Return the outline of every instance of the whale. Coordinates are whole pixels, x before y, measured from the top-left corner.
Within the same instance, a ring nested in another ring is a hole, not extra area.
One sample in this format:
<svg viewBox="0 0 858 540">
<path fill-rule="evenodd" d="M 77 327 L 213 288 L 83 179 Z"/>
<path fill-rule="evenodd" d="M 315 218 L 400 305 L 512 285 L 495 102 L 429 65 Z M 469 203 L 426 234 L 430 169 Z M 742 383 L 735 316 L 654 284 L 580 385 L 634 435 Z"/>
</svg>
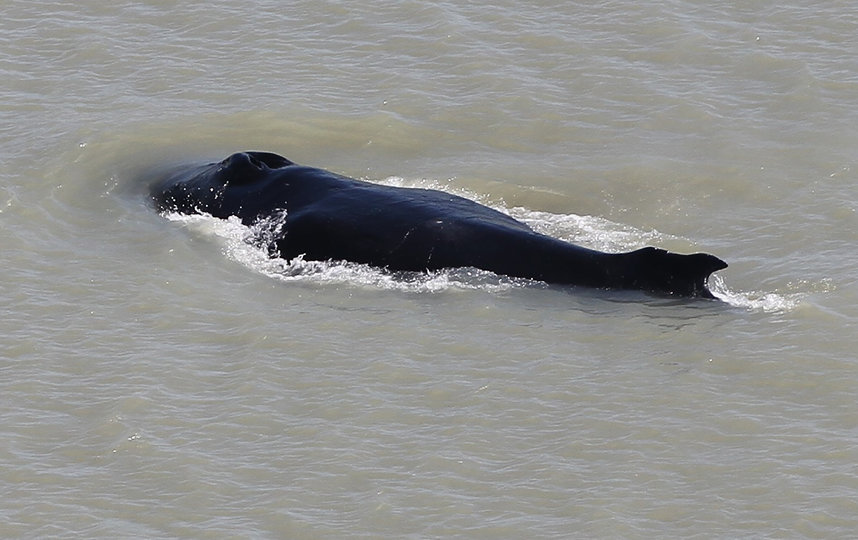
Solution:
<svg viewBox="0 0 858 540">
<path fill-rule="evenodd" d="M 455 268 L 475 268 L 501 275 L 543 282 L 553 285 L 618 290 L 637 290 L 654 294 L 715 299 L 707 285 L 711 274 L 728 266 L 722 259 L 707 253 L 681 254 L 650 246 L 628 252 L 610 253 L 587 248 L 540 233 L 508 215 L 461 196 L 437 190 L 382 185 L 299 164 L 272 152 L 249 151 L 236 153 L 219 162 L 181 166 L 150 184 L 150 200 L 160 213 L 207 214 L 224 220 L 234 216 L 247 226 L 268 223 L 265 247 L 271 256 L 291 260 L 298 257 L 318 261 L 347 261 L 369 265 L 393 272 L 429 272 Z"/>
</svg>

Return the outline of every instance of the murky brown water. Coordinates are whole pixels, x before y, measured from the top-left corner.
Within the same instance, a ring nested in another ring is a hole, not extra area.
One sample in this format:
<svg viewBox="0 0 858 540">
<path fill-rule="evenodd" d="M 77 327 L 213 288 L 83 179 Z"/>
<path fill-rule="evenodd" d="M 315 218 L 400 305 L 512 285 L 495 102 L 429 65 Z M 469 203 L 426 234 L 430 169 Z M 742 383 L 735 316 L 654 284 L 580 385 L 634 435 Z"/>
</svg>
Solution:
<svg viewBox="0 0 858 540">
<path fill-rule="evenodd" d="M 0 20 L 0 225 L 3 231 L 0 253 L 0 434 L 0 534 L 9 537 L 545 538 L 848 537 L 858 526 L 857 308 L 858 7 L 819 1 L 793 8 L 775 3 L 506 2 L 467 7 L 446 3 L 314 2 L 5 2 Z M 272 150 L 299 162 L 381 182 L 446 189 L 507 211 L 550 234 L 603 249 L 622 250 L 648 245 L 715 253 L 732 264 L 713 285 L 723 302 L 686 302 L 637 294 L 560 290 L 464 271 L 402 281 L 366 267 L 271 262 L 244 244 L 241 226 L 200 218 L 166 220 L 146 206 L 144 178 L 156 168 L 248 149 Z"/>
</svg>

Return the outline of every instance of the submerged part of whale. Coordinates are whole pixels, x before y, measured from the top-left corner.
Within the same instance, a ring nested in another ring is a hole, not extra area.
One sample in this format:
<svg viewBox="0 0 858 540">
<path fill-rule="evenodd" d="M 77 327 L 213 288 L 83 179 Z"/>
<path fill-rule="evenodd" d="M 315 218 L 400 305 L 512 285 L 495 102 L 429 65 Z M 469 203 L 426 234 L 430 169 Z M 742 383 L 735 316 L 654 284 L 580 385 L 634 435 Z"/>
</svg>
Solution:
<svg viewBox="0 0 858 540">
<path fill-rule="evenodd" d="M 269 252 L 287 260 L 303 255 L 306 260 L 344 260 L 400 271 L 428 271 L 458 267 L 474 267 L 500 274 L 557 284 L 612 289 L 632 289 L 681 296 L 713 297 L 706 286 L 710 273 L 728 267 L 720 258 L 704 253 L 682 255 L 651 247 L 625 253 L 606 253 L 571 244 L 536 232 L 523 223 L 507 215 L 467 199 L 437 190 L 385 186 L 357 180 L 317 168 L 298 165 L 279 155 L 262 152 L 235 153 L 223 162 L 181 169 L 151 187 L 151 197 L 160 212 L 207 213 L 218 218 L 239 217 L 246 226 L 281 214 L 286 216 L 270 240 Z"/>
</svg>

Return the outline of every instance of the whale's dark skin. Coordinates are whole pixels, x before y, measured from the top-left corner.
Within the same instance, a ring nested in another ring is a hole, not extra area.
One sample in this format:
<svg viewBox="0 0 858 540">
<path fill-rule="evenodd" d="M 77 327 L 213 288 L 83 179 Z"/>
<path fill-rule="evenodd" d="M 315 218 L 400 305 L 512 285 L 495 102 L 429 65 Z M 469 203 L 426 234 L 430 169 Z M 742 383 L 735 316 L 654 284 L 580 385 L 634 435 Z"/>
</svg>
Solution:
<svg viewBox="0 0 858 540">
<path fill-rule="evenodd" d="M 710 273 L 727 267 L 726 263 L 712 255 L 702 253 L 682 255 L 651 247 L 625 253 L 606 253 L 581 247 L 537 232 L 509 216 L 465 198 L 435 190 L 385 186 L 353 179 L 317 168 L 298 165 L 274 153 L 246 152 L 232 155 L 220 163 L 184 168 L 151 186 L 151 197 L 160 212 L 207 213 L 218 218 L 237 216 L 246 225 L 285 214 L 285 221 L 273 236 L 270 252 L 287 260 L 303 255 L 306 260 L 344 260 L 400 271 L 427 271 L 459 267 L 474 267 L 499 274 L 555 284 L 613 289 L 632 289 L 679 296 L 713 298 L 706 285 Z"/>
</svg>

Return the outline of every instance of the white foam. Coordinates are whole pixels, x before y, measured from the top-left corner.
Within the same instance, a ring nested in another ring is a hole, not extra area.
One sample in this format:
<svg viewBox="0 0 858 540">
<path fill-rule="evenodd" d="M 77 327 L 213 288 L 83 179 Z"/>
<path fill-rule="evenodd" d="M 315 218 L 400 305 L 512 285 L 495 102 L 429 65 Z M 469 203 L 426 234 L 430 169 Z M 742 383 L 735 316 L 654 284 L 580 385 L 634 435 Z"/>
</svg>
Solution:
<svg viewBox="0 0 858 540">
<path fill-rule="evenodd" d="M 672 237 L 653 230 L 645 231 L 626 225 L 615 223 L 603 218 L 570 214 L 557 214 L 531 210 L 515 206 L 508 212 L 511 216 L 524 222 L 538 232 L 570 242 L 606 252 L 616 252 L 627 251 L 662 242 Z"/>
<path fill-rule="evenodd" d="M 458 187 L 452 187 L 442 182 L 427 180 L 409 181 L 401 177 L 390 177 L 380 182 L 380 184 L 401 187 L 416 187 L 440 190 L 469 199 L 506 214 L 525 223 L 538 232 L 564 240 L 602 251 L 613 252 L 627 251 L 677 238 L 652 230 L 646 231 L 598 217 L 572 214 L 561 214 L 532 210 L 521 207 L 508 207 L 501 201 L 490 200 L 486 196 Z"/>
<path fill-rule="evenodd" d="M 515 279 L 476 269 L 453 269 L 428 273 L 404 272 L 392 273 L 367 265 L 341 261 L 312 261 L 297 257 L 288 261 L 281 258 L 271 258 L 265 248 L 257 240 L 271 231 L 270 223 L 246 227 L 236 216 L 223 220 L 204 214 L 187 215 L 176 213 L 169 213 L 164 216 L 175 222 L 181 223 L 195 233 L 215 238 L 221 243 L 224 254 L 231 259 L 255 271 L 272 278 L 287 282 L 304 281 L 320 284 L 348 284 L 392 290 L 416 292 L 436 292 L 452 289 L 477 289 L 489 291 L 504 291 L 530 281 Z"/>
<path fill-rule="evenodd" d="M 715 274 L 709 279 L 709 288 L 713 295 L 732 306 L 747 309 L 751 311 L 776 312 L 786 312 L 794 310 L 809 293 L 795 292 L 783 294 L 779 293 L 758 291 L 742 292 L 729 290 L 722 276 Z"/>
</svg>

